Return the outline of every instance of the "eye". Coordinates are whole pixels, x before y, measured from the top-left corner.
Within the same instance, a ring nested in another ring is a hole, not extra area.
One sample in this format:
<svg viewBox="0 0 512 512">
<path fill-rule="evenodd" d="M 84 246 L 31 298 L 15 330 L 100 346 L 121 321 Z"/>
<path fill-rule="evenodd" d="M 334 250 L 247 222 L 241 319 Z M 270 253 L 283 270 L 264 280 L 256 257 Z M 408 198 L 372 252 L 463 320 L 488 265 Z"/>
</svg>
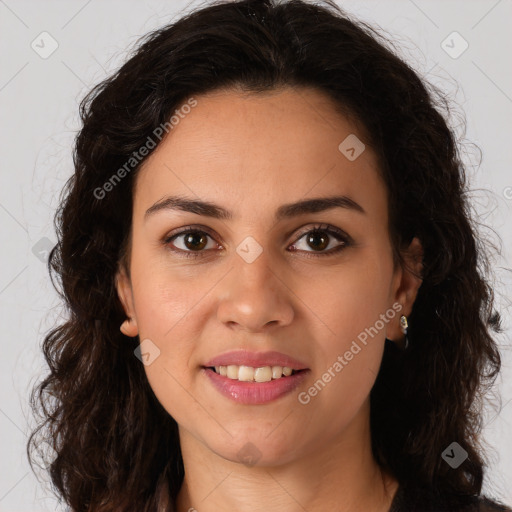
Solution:
<svg viewBox="0 0 512 512">
<path fill-rule="evenodd" d="M 309 257 L 330 256 L 341 251 L 348 246 L 352 245 L 353 241 L 351 237 L 343 231 L 338 228 L 328 225 L 317 225 L 311 229 L 304 231 L 296 242 L 291 247 L 293 252 L 299 251 L 305 253 Z M 204 255 L 205 249 L 223 248 L 221 245 L 215 242 L 214 237 L 206 228 L 201 227 L 187 226 L 178 232 L 171 233 L 163 238 L 163 244 L 170 250 L 180 256 L 191 258 L 196 258 Z M 333 238 L 339 243 L 332 248 L 333 239 Z M 313 251 L 308 251 L 306 247 L 313 248 Z M 305 239 L 305 244 L 298 243 Z M 298 247 L 302 244 L 306 249 Z M 330 247 L 329 251 L 324 250 Z M 208 243 L 210 238 L 212 243 Z"/>
<path fill-rule="evenodd" d="M 312 247 L 314 251 L 308 251 L 307 248 L 304 252 L 313 254 L 308 254 L 307 257 L 314 257 L 329 256 L 339 252 L 353 243 L 351 237 L 341 230 L 332 226 L 326 225 L 318 225 L 306 232 L 292 245 L 294 252 L 300 244 L 298 242 L 304 239 L 305 241 L 302 247 Z M 338 243 L 338 245 L 331 246 L 334 238 Z M 330 247 L 329 251 L 324 250 Z M 314 254 L 316 252 L 319 254 Z"/>
<path fill-rule="evenodd" d="M 189 226 L 180 231 L 180 232 L 168 235 L 163 241 L 164 244 L 169 247 L 170 250 L 186 257 L 198 257 L 204 249 L 213 249 L 208 243 L 208 239 L 214 240 L 213 239 L 212 235 L 202 229 L 194 228 Z"/>
</svg>

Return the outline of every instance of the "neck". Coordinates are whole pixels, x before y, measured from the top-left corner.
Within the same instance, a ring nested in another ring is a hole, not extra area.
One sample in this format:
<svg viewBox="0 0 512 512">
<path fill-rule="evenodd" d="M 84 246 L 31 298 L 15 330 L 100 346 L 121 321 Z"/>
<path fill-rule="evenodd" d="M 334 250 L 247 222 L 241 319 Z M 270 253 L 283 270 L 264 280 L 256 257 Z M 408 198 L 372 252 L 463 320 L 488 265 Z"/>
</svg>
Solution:
<svg viewBox="0 0 512 512">
<path fill-rule="evenodd" d="M 186 431 L 180 428 L 180 439 L 185 471 L 185 477 L 176 502 L 178 512 L 186 512 L 194 509 L 200 512 L 212 512 L 220 510 L 236 510 L 240 512 L 277 512 L 283 510 L 317 512 L 333 509 L 339 512 L 347 512 L 357 510 L 370 510 L 376 512 L 388 512 L 398 484 L 392 476 L 384 473 L 377 464 L 372 455 L 369 422 L 369 403 L 365 403 L 351 423 L 333 439 L 321 440 L 311 449 L 299 455 L 289 463 L 269 466 L 248 466 L 219 456 Z"/>
</svg>

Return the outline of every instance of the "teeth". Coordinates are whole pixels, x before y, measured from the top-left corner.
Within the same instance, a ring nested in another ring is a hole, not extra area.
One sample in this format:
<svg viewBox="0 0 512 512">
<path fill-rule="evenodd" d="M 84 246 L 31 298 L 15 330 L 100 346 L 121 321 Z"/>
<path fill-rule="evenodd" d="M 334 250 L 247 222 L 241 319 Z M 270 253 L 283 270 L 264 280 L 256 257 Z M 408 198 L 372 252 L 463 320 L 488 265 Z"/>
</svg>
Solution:
<svg viewBox="0 0 512 512">
<path fill-rule="evenodd" d="M 240 368 L 234 365 L 230 365 L 228 366 L 227 367 L 227 377 L 231 379 L 238 379 L 239 369 Z"/>
<path fill-rule="evenodd" d="M 243 381 L 254 381 L 254 376 L 255 372 L 254 368 L 246 366 L 240 366 L 238 369 L 238 380 Z"/>
<path fill-rule="evenodd" d="M 259 382 L 268 382 L 273 379 L 272 378 L 272 368 L 268 366 L 264 367 L 256 368 L 253 373 L 254 373 L 254 381 Z"/>
<path fill-rule="evenodd" d="M 279 378 L 282 376 L 283 372 L 283 367 L 277 366 L 272 366 L 272 378 L 275 379 Z"/>
<path fill-rule="evenodd" d="M 274 379 L 282 378 L 282 376 L 290 376 L 294 371 L 291 367 L 273 366 L 267 366 L 255 368 L 247 366 L 230 365 L 226 366 L 215 366 L 215 373 L 225 376 L 233 380 L 252 382 L 268 382 Z"/>
</svg>

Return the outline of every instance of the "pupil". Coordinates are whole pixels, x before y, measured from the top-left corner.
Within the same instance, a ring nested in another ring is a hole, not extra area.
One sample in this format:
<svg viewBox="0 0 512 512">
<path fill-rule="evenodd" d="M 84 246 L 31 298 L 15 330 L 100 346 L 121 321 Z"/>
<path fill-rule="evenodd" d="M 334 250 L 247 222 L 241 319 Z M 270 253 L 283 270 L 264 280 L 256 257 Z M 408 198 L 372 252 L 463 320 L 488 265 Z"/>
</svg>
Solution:
<svg viewBox="0 0 512 512">
<path fill-rule="evenodd" d="M 318 233 L 313 233 L 309 235 L 308 240 L 308 242 L 311 246 L 311 242 L 313 243 L 312 247 L 321 250 L 328 246 L 328 238 L 329 237 L 324 234 Z M 321 241 L 320 246 L 314 247 L 315 243 L 314 240 L 318 238 L 322 240 Z"/>
<path fill-rule="evenodd" d="M 185 245 L 190 249 L 201 249 L 205 247 L 207 243 L 204 234 L 198 233 L 194 233 L 192 234 L 188 234 L 185 239 Z M 196 243 L 198 240 L 199 244 L 197 245 Z"/>
</svg>

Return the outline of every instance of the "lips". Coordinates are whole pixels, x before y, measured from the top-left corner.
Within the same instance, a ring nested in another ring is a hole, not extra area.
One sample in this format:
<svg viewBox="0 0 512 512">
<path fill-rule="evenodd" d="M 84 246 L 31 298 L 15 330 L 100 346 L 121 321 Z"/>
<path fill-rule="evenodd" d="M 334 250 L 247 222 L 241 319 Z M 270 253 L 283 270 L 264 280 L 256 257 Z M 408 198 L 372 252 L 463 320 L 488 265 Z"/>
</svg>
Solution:
<svg viewBox="0 0 512 512">
<path fill-rule="evenodd" d="M 289 395 L 307 379 L 310 372 L 309 370 L 303 370 L 289 376 L 280 378 L 266 382 L 244 382 L 231 379 L 225 376 L 220 375 L 208 368 L 203 368 L 201 372 L 221 395 L 239 404 L 246 405 L 261 405 L 275 401 Z"/>
<path fill-rule="evenodd" d="M 268 366 L 276 366 L 287 367 L 296 371 L 308 369 L 307 365 L 296 359 L 288 355 L 276 351 L 258 352 L 253 352 L 246 350 L 238 350 L 224 353 L 209 360 L 202 366 L 205 368 L 234 365 L 239 366 L 246 366 L 256 368 Z"/>
</svg>

